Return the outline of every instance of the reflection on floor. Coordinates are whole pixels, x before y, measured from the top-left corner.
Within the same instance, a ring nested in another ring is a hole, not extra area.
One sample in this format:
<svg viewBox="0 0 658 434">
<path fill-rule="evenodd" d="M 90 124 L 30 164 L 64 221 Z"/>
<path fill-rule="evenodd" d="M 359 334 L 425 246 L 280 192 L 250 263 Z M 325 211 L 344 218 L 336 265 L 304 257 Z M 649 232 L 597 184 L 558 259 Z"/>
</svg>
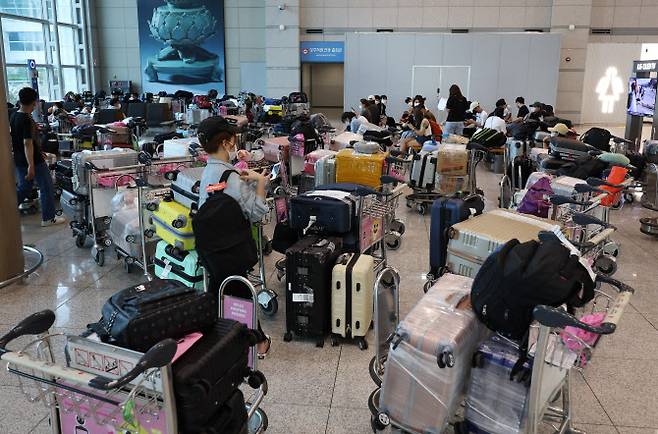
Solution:
<svg viewBox="0 0 658 434">
<path fill-rule="evenodd" d="M 614 238 L 622 244 L 618 276 L 637 290 L 616 334 L 603 340 L 583 374 L 575 373 L 572 393 L 576 426 L 592 433 L 655 433 L 658 428 L 658 326 L 658 258 L 658 241 L 639 232 L 639 218 L 657 214 L 634 204 L 612 214 L 612 220 L 620 229 Z M 273 347 L 270 356 L 259 365 L 269 380 L 269 393 L 263 405 L 269 415 L 270 433 L 370 433 L 370 417 L 366 400 L 374 387 L 368 373 L 368 364 L 374 350 L 360 351 L 354 344 L 344 343 L 338 347 L 316 348 L 312 342 L 283 343 L 285 316 L 282 308 L 273 319 L 263 319 L 263 329 L 273 337 Z M 4 330 L 29 313 L 46 308 L 56 309 L 57 317 L 56 327 L 60 331 L 77 334 L 89 323 L 97 320 L 103 303 L 113 292 L 144 280 L 138 271 L 128 275 L 110 254 L 104 267 L 97 266 L 91 257 L 89 248 L 77 248 L 66 225 L 44 229 L 40 227 L 36 217 L 22 217 L 24 242 L 36 245 L 47 256 L 44 265 L 23 284 L 16 284 L 1 290 L 0 329 Z M 405 220 L 407 228 L 401 249 L 390 253 L 388 262 L 401 272 L 401 308 L 404 316 L 421 296 L 425 274 L 428 270 L 429 216 L 420 216 L 401 204 L 398 215 Z M 3 403 L 0 415 L 0 433 L 50 433 L 45 409 L 28 403 L 18 387 L 17 381 L 3 370 L 0 374 L 0 394 Z M 497 177 L 488 172 L 480 172 L 479 184 L 484 187 L 489 207 L 495 207 Z M 284 285 L 276 279 L 273 264 L 281 256 L 275 253 L 267 258 L 270 287 L 283 295 Z"/>
</svg>

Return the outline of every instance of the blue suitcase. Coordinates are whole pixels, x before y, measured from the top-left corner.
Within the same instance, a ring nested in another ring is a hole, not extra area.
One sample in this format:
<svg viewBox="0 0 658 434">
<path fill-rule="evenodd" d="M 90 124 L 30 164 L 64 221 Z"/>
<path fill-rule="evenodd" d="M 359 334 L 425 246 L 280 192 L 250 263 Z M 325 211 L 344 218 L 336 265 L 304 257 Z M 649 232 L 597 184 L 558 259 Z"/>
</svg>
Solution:
<svg viewBox="0 0 658 434">
<path fill-rule="evenodd" d="M 333 190 L 331 191 L 314 191 L 290 198 L 289 226 L 293 229 L 304 230 L 310 227 L 323 234 L 344 234 L 352 231 L 354 217 L 356 213 L 356 198 L 350 193 Z"/>
<path fill-rule="evenodd" d="M 440 198 L 433 202 L 431 213 L 430 244 L 430 269 L 429 274 L 436 278 L 440 275 L 446 264 L 447 250 L 449 238 L 448 234 L 448 230 L 452 225 L 466 220 L 472 215 L 477 215 L 481 214 L 484 208 L 484 202 L 482 196 L 476 195 L 464 199 L 460 198 Z"/>
</svg>

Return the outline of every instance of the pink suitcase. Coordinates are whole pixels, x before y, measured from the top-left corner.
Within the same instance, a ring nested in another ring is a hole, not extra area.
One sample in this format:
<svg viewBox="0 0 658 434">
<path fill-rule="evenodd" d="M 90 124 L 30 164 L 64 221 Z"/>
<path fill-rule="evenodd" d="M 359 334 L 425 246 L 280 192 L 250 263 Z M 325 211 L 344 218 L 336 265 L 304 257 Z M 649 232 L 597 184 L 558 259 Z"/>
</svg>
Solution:
<svg viewBox="0 0 658 434">
<path fill-rule="evenodd" d="M 282 160 L 287 160 L 290 143 L 289 142 L 288 137 L 284 136 L 285 137 L 277 137 L 267 138 L 261 139 L 261 146 L 264 153 L 264 157 L 267 161 L 274 162 L 278 162 Z"/>
<path fill-rule="evenodd" d="M 317 150 L 310 153 L 305 156 L 305 160 L 304 173 L 309 174 L 307 175 L 315 176 L 315 165 L 317 161 L 325 157 L 335 156 L 337 153 L 334 151 L 322 149 Z"/>
</svg>

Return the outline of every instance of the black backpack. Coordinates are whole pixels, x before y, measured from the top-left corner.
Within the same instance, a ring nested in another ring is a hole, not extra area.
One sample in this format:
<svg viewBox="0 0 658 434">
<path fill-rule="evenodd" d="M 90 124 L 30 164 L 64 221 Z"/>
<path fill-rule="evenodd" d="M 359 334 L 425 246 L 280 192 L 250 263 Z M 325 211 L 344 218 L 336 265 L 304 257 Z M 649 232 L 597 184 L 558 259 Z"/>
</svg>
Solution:
<svg viewBox="0 0 658 434">
<path fill-rule="evenodd" d="M 604 170 L 608 167 L 608 164 L 597 158 L 589 156 L 584 156 L 572 162 L 567 163 L 557 170 L 557 176 L 566 176 L 585 180 L 590 177 L 601 178 Z"/>
<path fill-rule="evenodd" d="M 193 220 L 193 228 L 196 241 L 196 249 L 202 263 L 212 278 L 216 281 L 234 275 L 243 275 L 253 267 L 258 261 L 256 244 L 253 238 L 251 224 L 245 216 L 239 203 L 232 197 L 223 191 L 230 175 L 238 172 L 231 170 L 225 170 L 214 190 L 198 211 Z"/>
<path fill-rule="evenodd" d="M 594 282 L 586 269 L 579 261 L 578 256 L 574 255 L 554 236 L 548 237 L 542 242 L 534 240 L 522 243 L 515 239 L 508 242 L 501 248 L 489 256 L 478 273 L 472 286 L 471 299 L 474 312 L 487 327 L 511 339 L 520 339 L 527 338 L 528 331 L 533 319 L 533 310 L 538 304 L 556 307 L 566 303 L 569 308 L 582 307 L 594 297 Z"/>
<path fill-rule="evenodd" d="M 602 151 L 606 152 L 610 152 L 610 141 L 612 136 L 610 131 L 602 128 L 593 127 L 581 135 L 580 140 L 581 141 L 588 144 L 593 146 Z"/>
</svg>

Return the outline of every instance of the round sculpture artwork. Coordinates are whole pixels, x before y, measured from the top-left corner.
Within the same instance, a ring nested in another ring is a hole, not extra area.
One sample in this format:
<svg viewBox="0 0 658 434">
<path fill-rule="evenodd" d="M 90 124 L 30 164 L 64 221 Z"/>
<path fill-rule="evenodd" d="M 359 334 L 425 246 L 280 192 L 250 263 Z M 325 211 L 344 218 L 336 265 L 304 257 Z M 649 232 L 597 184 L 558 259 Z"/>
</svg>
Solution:
<svg viewBox="0 0 658 434">
<path fill-rule="evenodd" d="M 201 46 L 205 40 L 215 35 L 217 21 L 207 8 L 201 4 L 201 0 L 166 0 L 166 4 L 154 9 L 152 17 L 148 24 L 151 36 L 165 45 L 155 57 L 149 58 L 145 72 L 150 82 L 191 83 L 221 82 L 222 78 L 217 55 L 208 51 Z"/>
</svg>

